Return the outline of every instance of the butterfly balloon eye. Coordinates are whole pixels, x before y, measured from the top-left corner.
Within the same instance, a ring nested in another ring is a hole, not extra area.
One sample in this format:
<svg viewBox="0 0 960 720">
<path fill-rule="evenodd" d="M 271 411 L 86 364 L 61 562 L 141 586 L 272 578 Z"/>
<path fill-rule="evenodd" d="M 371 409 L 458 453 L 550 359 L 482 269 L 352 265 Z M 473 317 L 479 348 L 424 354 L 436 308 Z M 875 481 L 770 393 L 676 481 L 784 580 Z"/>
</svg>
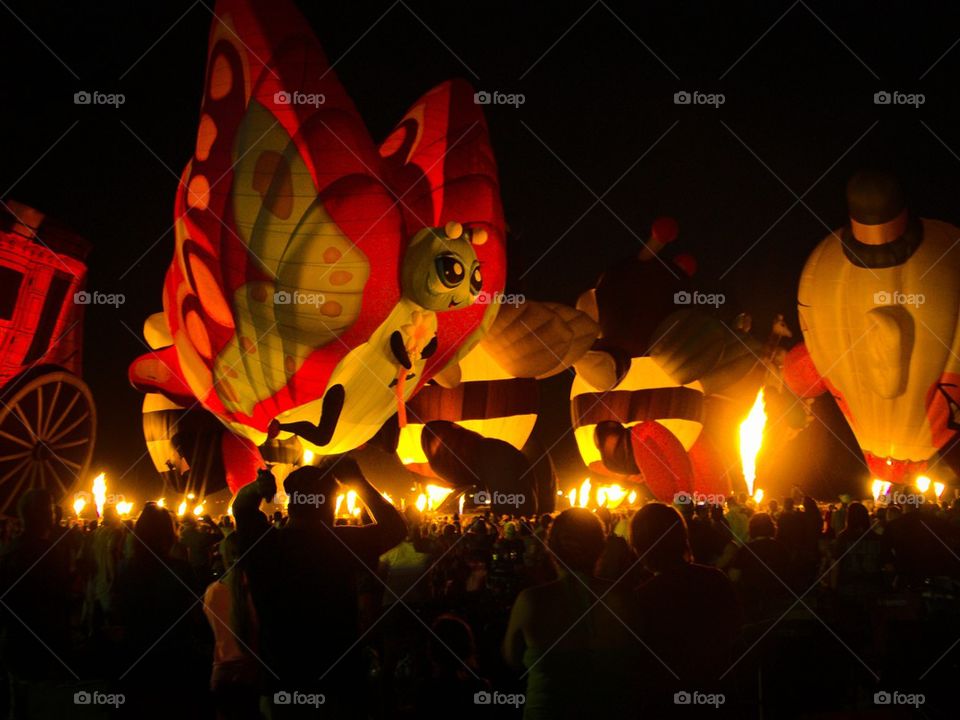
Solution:
<svg viewBox="0 0 960 720">
<path fill-rule="evenodd" d="M 436 258 L 436 268 L 438 276 L 443 284 L 449 288 L 454 288 L 461 284 L 465 276 L 465 269 L 463 264 L 456 256 L 450 255 L 441 255 Z"/>
<path fill-rule="evenodd" d="M 471 290 L 474 294 L 478 294 L 482 287 L 482 276 L 479 267 L 475 267 L 473 271 L 471 278 L 470 284 Z"/>
</svg>

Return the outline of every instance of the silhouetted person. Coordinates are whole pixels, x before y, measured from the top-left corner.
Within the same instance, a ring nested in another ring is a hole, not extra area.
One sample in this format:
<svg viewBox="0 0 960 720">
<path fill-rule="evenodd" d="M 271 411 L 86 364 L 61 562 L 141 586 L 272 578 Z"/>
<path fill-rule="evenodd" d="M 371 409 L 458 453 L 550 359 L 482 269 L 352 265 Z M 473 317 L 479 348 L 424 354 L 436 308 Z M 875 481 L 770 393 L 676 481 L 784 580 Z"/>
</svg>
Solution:
<svg viewBox="0 0 960 720">
<path fill-rule="evenodd" d="M 611 717 L 622 717 L 629 706 L 638 643 L 630 634 L 631 619 L 629 597 L 625 589 L 596 578 L 594 573 L 605 543 L 602 525 L 594 514 L 584 508 L 571 508 L 561 513 L 554 521 L 549 533 L 548 546 L 556 565 L 558 580 L 521 591 L 513 606 L 503 648 L 506 663 L 526 676 L 526 699 L 523 709 L 523 718 L 583 718 L 601 709 Z"/>
<path fill-rule="evenodd" d="M 22 529 L 0 556 L 0 617 L 2 621 L 2 640 L 0 656 L 10 679 L 11 718 L 40 717 L 47 713 L 50 691 L 58 678 L 69 677 L 67 667 L 73 663 L 67 656 L 69 645 L 69 561 L 66 555 L 66 548 L 50 539 L 54 529 L 53 503 L 49 492 L 43 489 L 30 489 L 19 499 L 18 510 Z"/>
<path fill-rule="evenodd" d="M 128 698 L 123 710 L 134 718 L 165 709 L 171 712 L 184 705 L 192 708 L 206 693 L 207 653 L 203 646 L 209 637 L 199 598 L 192 590 L 194 580 L 188 563 L 171 555 L 177 539 L 175 519 L 167 509 L 148 502 L 137 520 L 133 530 L 132 554 L 121 563 L 116 580 L 116 615 L 122 631 L 122 652 L 115 670 L 120 679 L 128 684 Z M 163 678 L 176 693 L 161 693 L 156 690 L 157 678 Z"/>
<path fill-rule="evenodd" d="M 776 537 L 776 526 L 768 513 L 755 513 L 749 520 L 749 542 L 739 548 L 730 566 L 729 575 L 735 586 L 747 621 L 775 620 L 787 609 L 785 604 L 792 596 L 787 585 L 790 566 L 787 550 Z M 787 516 L 787 509 L 780 516 Z"/>
<path fill-rule="evenodd" d="M 695 688 L 705 691 L 718 686 L 734 660 L 732 650 L 739 626 L 739 607 L 731 583 L 723 573 L 713 568 L 692 563 L 686 527 L 681 516 L 672 506 L 653 502 L 640 509 L 633 517 L 630 528 L 632 546 L 644 565 L 655 575 L 637 590 L 638 616 L 638 632 L 651 652 L 646 654 L 638 675 L 647 688 L 645 701 L 655 713 L 674 711 L 673 694 L 676 690 Z"/>
<path fill-rule="evenodd" d="M 351 715 L 364 700 L 361 691 L 364 675 L 358 652 L 359 628 L 357 582 L 361 575 L 376 568 L 377 557 L 403 540 L 407 529 L 400 514 L 367 482 L 355 461 L 345 456 L 332 460 L 325 468 L 306 466 L 292 472 L 284 482 L 290 520 L 277 529 L 259 509 L 260 501 L 274 498 L 277 484 L 268 470 L 259 472 L 257 482 L 240 489 L 232 505 L 240 544 L 240 566 L 246 574 L 260 625 L 260 654 L 269 672 L 269 693 L 300 691 L 325 694 L 324 711 L 329 715 Z M 333 524 L 338 481 L 353 488 L 377 523 L 361 526 Z M 274 718 L 297 709 L 284 705 L 274 705 Z"/>
</svg>

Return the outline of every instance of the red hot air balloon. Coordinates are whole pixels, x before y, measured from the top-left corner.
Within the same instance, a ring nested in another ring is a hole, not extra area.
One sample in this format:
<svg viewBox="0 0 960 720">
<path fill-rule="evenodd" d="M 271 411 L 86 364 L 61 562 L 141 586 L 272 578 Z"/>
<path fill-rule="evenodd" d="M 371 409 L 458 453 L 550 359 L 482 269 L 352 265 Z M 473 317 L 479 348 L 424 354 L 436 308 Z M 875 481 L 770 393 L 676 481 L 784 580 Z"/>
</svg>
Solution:
<svg viewBox="0 0 960 720">
<path fill-rule="evenodd" d="M 219 0 L 210 36 L 206 83 L 195 150 L 184 170 L 176 199 L 176 248 L 163 288 L 164 317 L 173 344 L 137 359 L 129 370 L 133 385 L 185 405 L 198 401 L 236 433 L 260 445 L 270 434 L 295 432 L 314 453 L 343 453 L 364 443 L 430 377 L 467 353 L 494 319 L 497 306 L 474 303 L 480 292 L 502 293 L 505 279 L 505 234 L 496 168 L 484 119 L 470 87 L 460 80 L 441 84 L 418 99 L 383 143 L 375 145 L 303 17 L 287 1 Z"/>
</svg>

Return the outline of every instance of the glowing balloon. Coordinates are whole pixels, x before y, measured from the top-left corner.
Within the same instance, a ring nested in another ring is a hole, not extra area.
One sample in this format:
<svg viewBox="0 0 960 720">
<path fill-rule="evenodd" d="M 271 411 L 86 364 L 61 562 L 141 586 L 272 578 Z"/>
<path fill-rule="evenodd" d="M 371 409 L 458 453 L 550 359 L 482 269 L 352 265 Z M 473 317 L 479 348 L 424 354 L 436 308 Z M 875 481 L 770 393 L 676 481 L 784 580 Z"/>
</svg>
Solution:
<svg viewBox="0 0 960 720">
<path fill-rule="evenodd" d="M 480 292 L 501 293 L 505 278 L 505 234 L 495 165 L 482 113 L 468 84 L 456 80 L 438 86 L 418 100 L 382 144 L 375 145 L 302 16 L 286 1 L 271 3 L 267 13 L 248 0 L 220 0 L 210 35 L 207 77 L 195 151 L 184 171 L 176 202 L 176 248 L 162 293 L 169 345 L 134 362 L 129 378 L 141 390 L 161 393 L 182 405 L 195 399 L 238 434 L 260 446 L 268 437 L 294 432 L 316 454 L 342 453 L 363 444 L 433 375 L 469 352 L 495 317 L 497 305 L 475 303 Z"/>
<path fill-rule="evenodd" d="M 801 278 L 798 298 L 800 321 L 810 359 L 846 417 L 864 453 L 873 476 L 886 481 L 905 482 L 925 470 L 929 461 L 955 438 L 960 425 L 960 250 L 957 246 L 960 228 L 941 221 L 917 218 L 909 213 L 895 180 L 885 175 L 860 173 L 847 185 L 851 223 L 825 238 L 809 257 Z"/>
<path fill-rule="evenodd" d="M 632 359 L 628 372 L 614 388 L 604 392 L 593 387 L 578 372 L 571 386 L 571 403 L 572 419 L 576 441 L 585 464 L 594 472 L 609 474 L 616 471 L 604 465 L 595 435 L 598 423 L 612 421 L 628 428 L 643 422 L 652 421 L 662 426 L 676 437 L 682 448 L 689 449 L 700 435 L 703 395 L 699 382 L 679 387 L 652 357 L 637 357 Z"/>
</svg>

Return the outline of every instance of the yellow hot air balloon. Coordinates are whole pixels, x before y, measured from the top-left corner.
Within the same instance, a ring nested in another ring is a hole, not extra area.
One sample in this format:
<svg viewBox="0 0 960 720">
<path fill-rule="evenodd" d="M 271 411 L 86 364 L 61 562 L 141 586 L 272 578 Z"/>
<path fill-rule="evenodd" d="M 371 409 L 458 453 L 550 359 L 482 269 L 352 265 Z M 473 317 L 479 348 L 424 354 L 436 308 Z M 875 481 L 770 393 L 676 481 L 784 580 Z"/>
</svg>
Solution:
<svg viewBox="0 0 960 720">
<path fill-rule="evenodd" d="M 421 445 L 423 422 L 434 420 L 450 420 L 485 437 L 503 440 L 518 449 L 522 448 L 532 432 L 537 416 L 537 397 L 536 381 L 531 378 L 514 378 L 504 371 L 481 343 L 460 362 L 461 381 L 455 388 L 444 388 L 438 385 L 425 386 L 408 404 L 407 425 L 400 430 L 397 453 L 404 465 L 421 466 L 428 462 Z"/>
<path fill-rule="evenodd" d="M 571 410 L 576 441 L 585 464 L 594 471 L 608 473 L 601 463 L 601 454 L 595 440 L 595 429 L 598 422 L 615 421 L 627 428 L 647 420 L 656 421 L 676 436 L 685 449 L 689 450 L 699 436 L 702 426 L 701 420 L 703 397 L 702 386 L 698 380 L 686 385 L 677 385 L 651 356 L 633 357 L 629 369 L 621 381 L 610 390 L 603 392 L 591 385 L 582 374 L 577 373 L 571 387 Z"/>
<path fill-rule="evenodd" d="M 960 249 L 956 244 L 960 229 L 942 221 L 918 218 L 910 214 L 896 180 L 887 174 L 861 173 L 852 178 L 847 189 L 851 223 L 826 237 L 811 254 L 802 273 L 798 297 L 800 322 L 811 361 L 845 415 L 863 451 L 873 476 L 886 481 L 906 482 L 924 471 L 936 453 L 953 439 L 960 425 Z"/>
</svg>

